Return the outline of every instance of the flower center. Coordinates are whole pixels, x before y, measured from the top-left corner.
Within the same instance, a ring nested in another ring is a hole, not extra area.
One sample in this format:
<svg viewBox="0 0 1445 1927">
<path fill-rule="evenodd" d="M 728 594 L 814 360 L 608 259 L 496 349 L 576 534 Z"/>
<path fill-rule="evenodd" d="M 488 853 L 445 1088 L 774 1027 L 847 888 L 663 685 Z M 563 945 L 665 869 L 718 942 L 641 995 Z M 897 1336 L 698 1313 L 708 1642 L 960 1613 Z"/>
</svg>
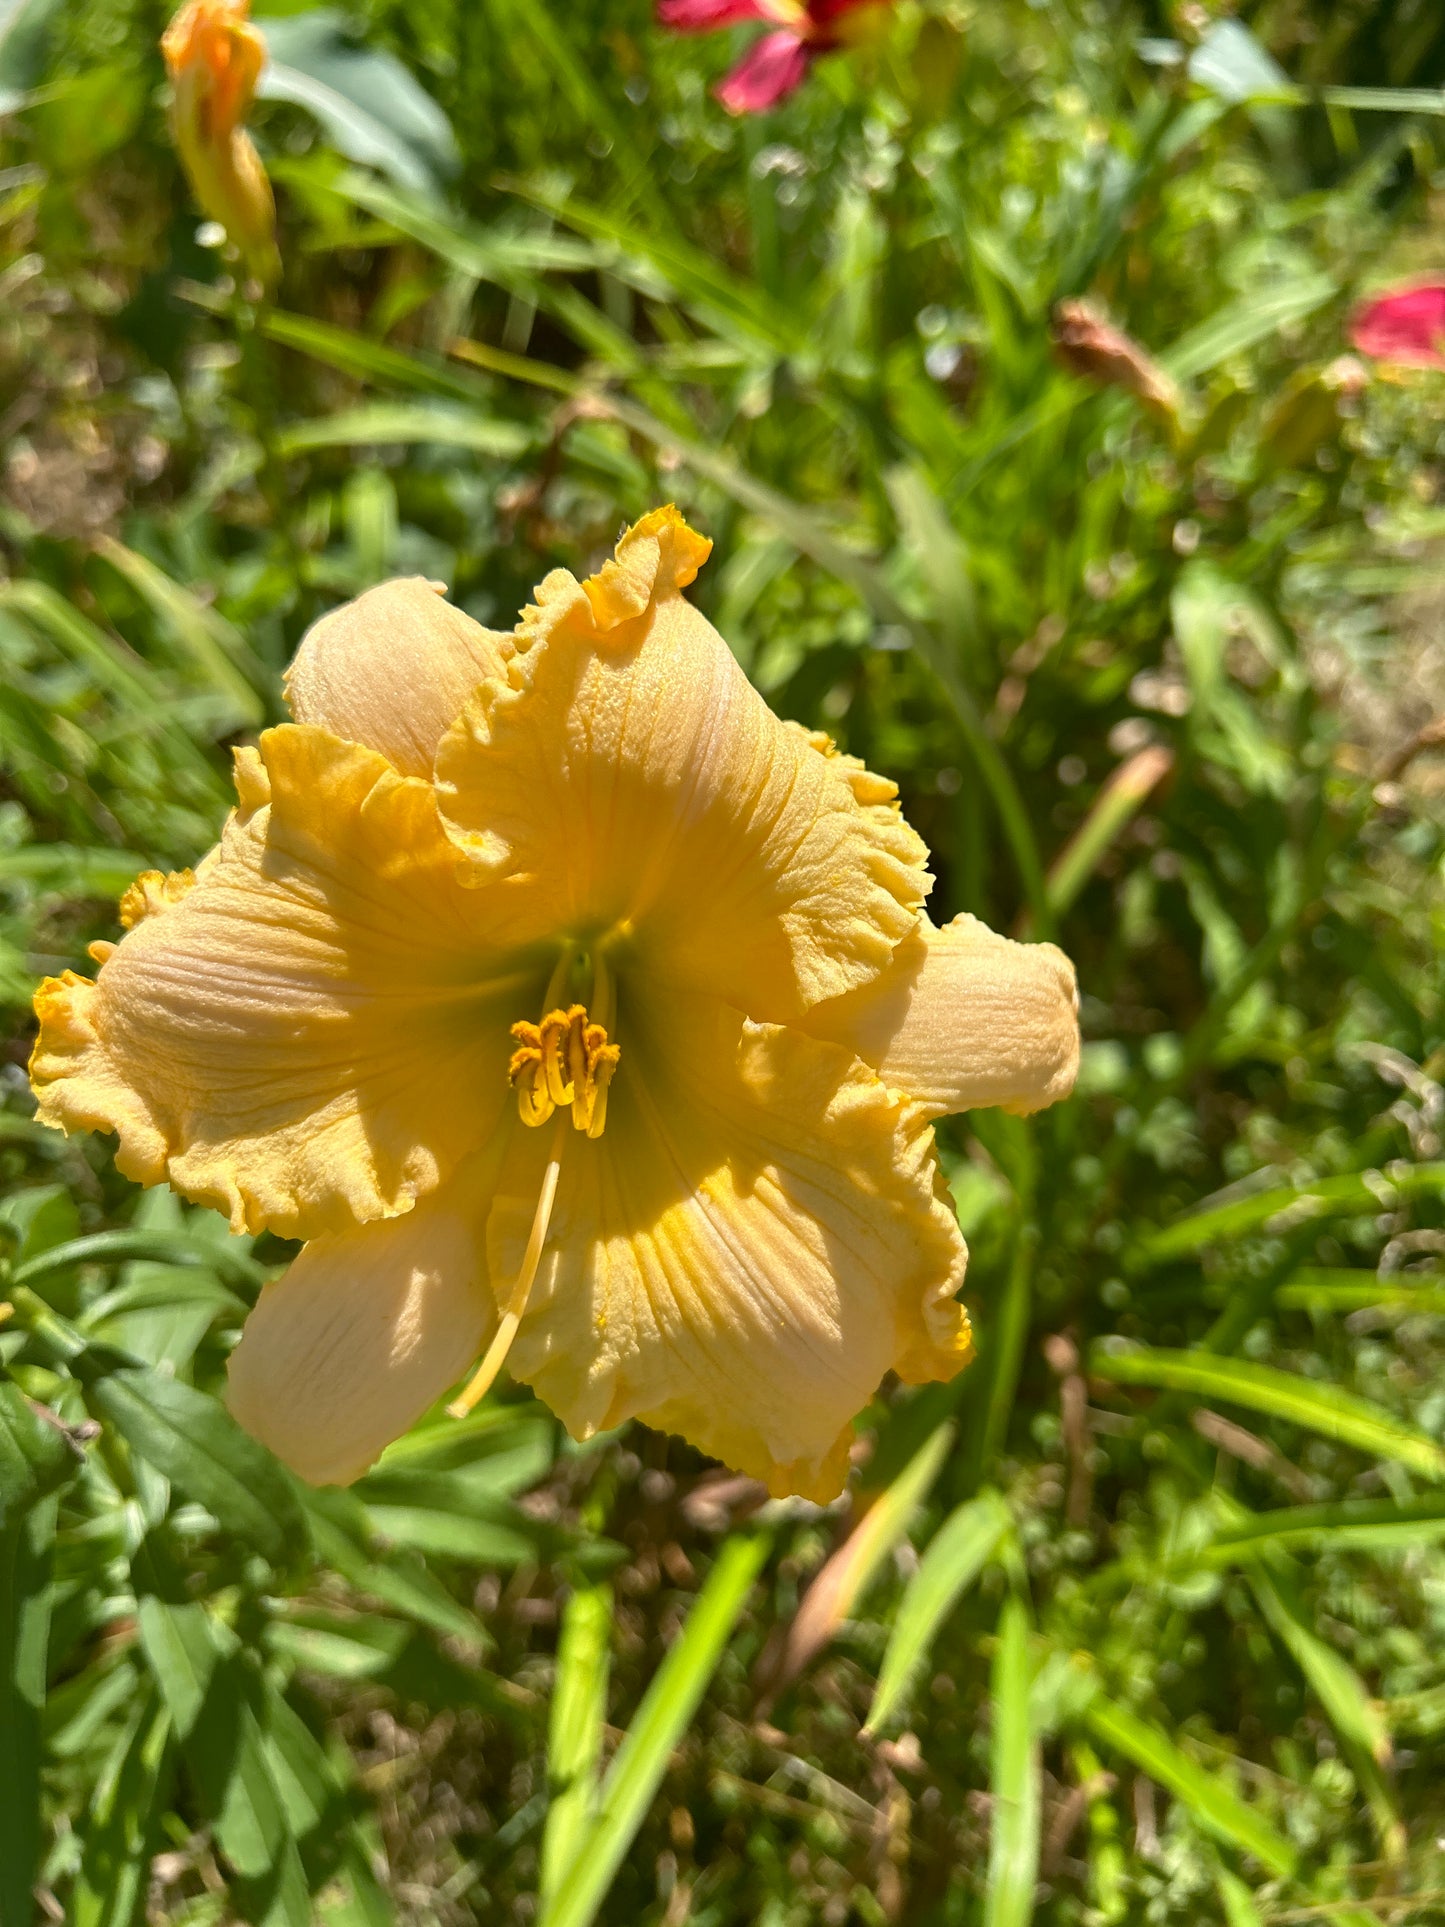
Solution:
<svg viewBox="0 0 1445 1927">
<path fill-rule="evenodd" d="M 567 1008 L 553 1008 L 538 1025 L 524 1020 L 513 1024 L 510 1032 L 518 1047 L 511 1057 L 509 1073 L 523 1124 L 540 1127 L 556 1111 L 570 1106 L 573 1127 L 593 1138 L 600 1137 L 605 1127 L 608 1088 L 620 1058 L 620 1047 L 610 1042 L 605 1025 L 590 1020 L 586 1005 L 574 1004 Z"/>
<path fill-rule="evenodd" d="M 508 1072 L 523 1124 L 535 1128 L 557 1115 L 552 1142 L 522 1262 L 497 1330 L 483 1360 L 462 1392 L 446 1409 L 458 1419 L 470 1412 L 490 1388 L 505 1360 L 525 1312 L 546 1240 L 567 1140 L 566 1126 L 569 1109 L 573 1129 L 596 1140 L 605 1128 L 608 1089 L 620 1060 L 620 1047 L 609 1040 L 607 1024 L 613 1020 L 614 998 L 610 973 L 600 952 L 592 956 L 591 1018 L 587 1004 L 560 1002 L 579 959 L 569 946 L 559 958 L 546 991 L 540 1023 L 521 1019 L 510 1027 L 516 1046 Z"/>
</svg>

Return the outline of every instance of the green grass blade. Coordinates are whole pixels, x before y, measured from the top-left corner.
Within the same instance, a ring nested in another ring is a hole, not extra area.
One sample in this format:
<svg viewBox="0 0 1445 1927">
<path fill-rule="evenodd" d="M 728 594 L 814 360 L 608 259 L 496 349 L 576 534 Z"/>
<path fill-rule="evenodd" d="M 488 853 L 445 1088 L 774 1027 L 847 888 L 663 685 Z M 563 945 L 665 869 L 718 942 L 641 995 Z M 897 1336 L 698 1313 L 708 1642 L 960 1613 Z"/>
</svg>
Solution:
<svg viewBox="0 0 1445 1927">
<path fill-rule="evenodd" d="M 1256 1905 L 1252 1891 L 1240 1877 L 1223 1866 L 1217 1866 L 1214 1871 L 1215 1881 L 1227 1927 L 1263 1927 L 1263 1918 Z"/>
<path fill-rule="evenodd" d="M 1038 1880 L 1040 1845 L 1040 1747 L 1030 1719 L 1029 1613 L 1021 1599 L 1011 1593 L 1002 1609 L 992 1676 L 993 1721 L 990 1848 L 983 1927 L 1026 1927 L 1033 1915 L 1034 1890 Z"/>
<path fill-rule="evenodd" d="M 512 459 L 524 453 L 534 440 L 530 430 L 518 423 L 489 417 L 469 409 L 378 401 L 321 418 L 295 423 L 280 431 L 276 438 L 277 453 L 284 457 L 315 450 L 380 445 L 428 445 L 457 447 L 500 459 Z"/>
<path fill-rule="evenodd" d="M 1378 1551 L 1418 1546 L 1445 1534 L 1445 1495 L 1428 1495 L 1404 1501 L 1384 1500 L 1345 1501 L 1288 1508 L 1230 1519 L 1202 1555 L 1211 1562 L 1231 1563 L 1252 1558 L 1265 1550 L 1348 1550 Z"/>
<path fill-rule="evenodd" d="M 52 1599 L 51 1567 L 59 1501 L 54 1495 L 39 1500 L 0 1529 L 0 1737 L 5 1762 L 4 1793 L 0 1800 L 0 1927 L 33 1927 L 35 1909 L 32 1889 L 41 1843 L 41 1715 L 45 1699 Z"/>
<path fill-rule="evenodd" d="M 610 1586 L 599 1584 L 575 1590 L 565 1608 L 549 1717 L 548 1764 L 550 1799 L 541 1848 L 539 1900 L 544 1911 L 552 1903 L 596 1817 L 599 1774 L 610 1669 L 609 1645 L 612 1626 L 612 1595 Z"/>
<path fill-rule="evenodd" d="M 1091 1374 L 1115 1383 L 1154 1387 L 1238 1405 L 1285 1420 L 1368 1453 L 1400 1463 L 1431 1479 L 1445 1479 L 1445 1448 L 1427 1434 L 1394 1418 L 1385 1408 L 1332 1384 L 1319 1382 L 1254 1362 L 1193 1351 L 1176 1351 L 1121 1344 L 1115 1341 L 1094 1346 L 1088 1364 Z"/>
<path fill-rule="evenodd" d="M 881 1730 L 903 1705 L 914 1679 L 926 1662 L 936 1636 L 958 1600 L 980 1574 L 1011 1526 L 1011 1515 L 999 1494 L 990 1490 L 957 1507 L 930 1542 L 898 1608 L 879 1675 L 878 1685 L 864 1731 L 872 1734 Z"/>
<path fill-rule="evenodd" d="M 950 1419 L 935 1427 L 897 1475 L 871 1499 L 842 1543 L 830 1554 L 811 1581 L 786 1632 L 778 1662 L 768 1678 L 769 1698 L 778 1696 L 828 1644 L 872 1582 L 883 1563 L 904 1536 L 916 1510 L 928 1494 L 952 1446 L 956 1428 Z"/>
<path fill-rule="evenodd" d="M 1294 1874 L 1299 1860 L 1293 1845 L 1239 1798 L 1223 1779 L 1195 1763 L 1163 1732 L 1126 1708 L 1102 1695 L 1094 1696 L 1083 1715 L 1090 1730 L 1101 1746 L 1125 1758 L 1175 1795 L 1211 1835 L 1234 1848 L 1254 1855 L 1271 1873 L 1282 1877 Z"/>
<path fill-rule="evenodd" d="M 279 704 L 280 692 L 278 680 L 255 655 L 245 637 L 213 609 L 209 608 L 143 555 L 106 535 L 97 539 L 96 552 L 123 577 L 173 635 L 201 680 L 234 707 L 238 722 L 255 729 L 266 719 L 268 697 L 273 708 Z"/>
<path fill-rule="evenodd" d="M 1163 368 L 1177 380 L 1190 380 L 1209 373 L 1286 326 L 1302 321 L 1336 296 L 1339 286 L 1331 275 L 1311 270 L 1269 286 L 1267 292 L 1247 293 L 1174 342 L 1159 358 Z"/>
<path fill-rule="evenodd" d="M 258 1284 L 271 1274 L 244 1250 L 204 1240 L 188 1232 L 159 1227 L 123 1229 L 93 1233 L 56 1245 L 17 1267 L 11 1279 L 16 1286 L 32 1286 L 37 1280 L 80 1264 L 112 1264 L 142 1260 L 178 1265 L 194 1265 L 228 1277 L 237 1282 Z"/>
<path fill-rule="evenodd" d="M 1306 1185 L 1270 1188 L 1188 1216 L 1144 1238 L 1131 1257 L 1141 1268 L 1185 1258 L 1214 1245 L 1270 1229 L 1270 1221 L 1288 1211 L 1291 1222 L 1387 1208 L 1382 1199 L 1388 1194 L 1404 1197 L 1445 1193 L 1445 1162 L 1393 1167 L 1387 1172 L 1346 1173 Z"/>
<path fill-rule="evenodd" d="M 1334 1728 L 1369 1805 L 1385 1858 L 1398 1860 L 1405 1848 L 1405 1831 L 1384 1771 L 1392 1756 L 1390 1734 L 1382 1716 L 1353 1667 L 1306 1623 L 1305 1615 L 1283 1573 L 1276 1574 L 1262 1561 L 1250 1565 L 1248 1579 L 1266 1621 L 1296 1662 Z"/>
<path fill-rule="evenodd" d="M 590 1927 L 663 1779 L 671 1754 L 697 1710 L 748 1595 L 769 1553 L 769 1538 L 759 1535 L 732 1537 L 722 1549 L 682 1633 L 661 1665 L 603 1781 L 598 1816 L 552 1904 L 540 1917 L 539 1927 Z"/>
</svg>

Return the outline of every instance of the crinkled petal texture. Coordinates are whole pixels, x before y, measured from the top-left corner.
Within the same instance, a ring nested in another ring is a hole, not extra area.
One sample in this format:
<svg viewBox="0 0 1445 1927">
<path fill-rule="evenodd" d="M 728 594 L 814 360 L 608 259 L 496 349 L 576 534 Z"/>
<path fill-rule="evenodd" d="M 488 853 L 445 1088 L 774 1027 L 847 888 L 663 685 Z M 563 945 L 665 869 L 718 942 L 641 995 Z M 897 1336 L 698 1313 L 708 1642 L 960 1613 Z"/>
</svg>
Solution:
<svg viewBox="0 0 1445 1927">
<path fill-rule="evenodd" d="M 311 1484 L 350 1483 L 464 1373 L 496 1328 L 495 1302 L 487 1286 L 481 1233 L 487 1204 L 472 1162 L 404 1217 L 313 1240 L 282 1277 L 265 1287 L 229 1363 L 228 1405 L 237 1420 Z"/>
<path fill-rule="evenodd" d="M 321 618 L 307 631 L 286 674 L 286 693 L 295 719 L 379 751 L 403 774 L 429 778 L 439 741 L 483 678 L 503 674 L 511 639 L 485 629 L 448 602 L 440 586 L 418 577 L 387 581 Z"/>
<path fill-rule="evenodd" d="M 1015 943 L 965 913 L 940 930 L 921 916 L 917 930 L 899 945 L 889 969 L 862 989 L 812 1009 L 803 1021 L 810 1032 L 842 1044 L 875 1068 L 887 1083 L 910 1094 L 931 1118 L 980 1106 L 998 1106 L 1019 1114 L 1035 1112 L 1069 1095 L 1077 1075 L 1080 1050 L 1076 977 L 1069 959 L 1051 943 Z"/>
<path fill-rule="evenodd" d="M 560 571 L 548 578 L 522 625 L 507 679 L 487 682 L 439 747 L 436 770 L 442 817 L 481 881 L 491 885 L 516 941 L 564 930 L 580 937 L 610 933 L 619 973 L 636 956 L 662 988 L 719 995 L 758 1020 L 785 1021 L 878 975 L 913 925 L 928 884 L 925 848 L 892 804 L 893 787 L 775 718 L 714 629 L 681 595 L 708 549 L 669 509 L 646 518 L 620 543 L 616 561 L 585 584 Z"/>
<path fill-rule="evenodd" d="M 970 1354 L 968 1318 L 954 1297 L 967 1256 L 955 1219 L 939 1191 L 930 1129 L 917 1111 L 844 1050 L 785 1027 L 754 1024 L 715 1000 L 632 996 L 620 1008 L 629 1075 L 617 1079 L 605 1136 L 562 1164 L 559 1192 L 532 1299 L 508 1363 L 582 1438 L 637 1416 L 768 1482 L 771 1490 L 829 1500 L 845 1482 L 852 1421 L 890 1367 L 910 1381 L 952 1377 Z M 547 1147 L 534 1132 L 517 1140 L 487 1226 L 490 1277 L 501 1282 L 517 1276 Z"/>
<path fill-rule="evenodd" d="M 107 958 L 95 983 L 68 974 L 43 986 L 32 1077 L 45 1123 L 118 1132 L 120 1170 L 146 1184 L 166 1179 L 187 1195 L 227 1211 L 234 1226 L 306 1238 L 405 1210 L 491 1134 L 507 1103 L 508 1023 L 540 998 L 546 963 L 496 953 L 485 894 L 458 885 L 456 852 L 441 830 L 430 785 L 400 776 L 379 754 L 312 729 L 288 725 L 263 736 L 260 756 L 237 759 L 242 801 L 199 879 L 175 901 L 142 918 Z"/>
</svg>

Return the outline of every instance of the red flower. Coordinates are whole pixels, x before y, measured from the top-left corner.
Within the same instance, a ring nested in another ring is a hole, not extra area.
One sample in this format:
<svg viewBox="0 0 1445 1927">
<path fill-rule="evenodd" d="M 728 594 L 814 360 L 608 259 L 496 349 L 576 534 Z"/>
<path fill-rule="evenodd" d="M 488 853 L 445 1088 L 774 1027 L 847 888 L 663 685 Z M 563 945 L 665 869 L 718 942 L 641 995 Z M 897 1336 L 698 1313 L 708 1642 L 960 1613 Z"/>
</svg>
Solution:
<svg viewBox="0 0 1445 1927">
<path fill-rule="evenodd" d="M 734 115 L 764 111 L 790 95 L 803 82 L 815 57 L 846 45 L 857 36 L 858 23 L 847 16 L 880 11 L 893 0 L 658 0 L 657 13 L 661 24 L 681 33 L 710 32 L 745 21 L 770 22 L 774 30 L 761 37 L 715 90 L 719 99 Z"/>
<path fill-rule="evenodd" d="M 1349 337 L 1355 349 L 1366 356 L 1405 365 L 1445 368 L 1445 282 L 1422 282 L 1390 291 L 1357 310 L 1349 325 Z"/>
</svg>

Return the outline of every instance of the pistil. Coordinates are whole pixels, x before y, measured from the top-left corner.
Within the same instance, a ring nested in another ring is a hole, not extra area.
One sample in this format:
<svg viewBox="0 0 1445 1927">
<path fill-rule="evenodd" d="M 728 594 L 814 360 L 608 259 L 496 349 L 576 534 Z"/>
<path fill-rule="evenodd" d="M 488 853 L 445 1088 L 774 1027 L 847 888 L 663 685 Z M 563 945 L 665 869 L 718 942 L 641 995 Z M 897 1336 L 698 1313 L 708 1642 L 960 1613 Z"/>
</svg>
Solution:
<svg viewBox="0 0 1445 1927">
<path fill-rule="evenodd" d="M 460 1395 L 446 1407 L 453 1418 L 466 1417 L 492 1386 L 511 1348 L 529 1300 L 546 1240 L 560 1174 L 561 1161 L 566 1139 L 566 1112 L 558 1115 L 548 1164 L 545 1171 L 522 1263 L 494 1338 L 477 1370 Z"/>
<path fill-rule="evenodd" d="M 573 1129 L 595 1139 L 604 1134 L 608 1089 L 620 1059 L 620 1047 L 609 1040 L 607 1025 L 612 1021 L 615 1001 L 611 976 L 600 954 L 593 957 L 592 1007 L 600 1021 L 594 1021 L 583 1003 L 563 1007 L 559 1001 L 568 987 L 575 954 L 570 947 L 562 952 L 548 982 L 541 1022 L 519 1021 L 510 1027 L 516 1045 L 508 1070 L 523 1124 L 536 1128 L 555 1115 L 554 1133 L 522 1262 L 497 1330 L 482 1361 L 460 1395 L 446 1407 L 451 1417 L 464 1418 L 488 1392 L 507 1356 L 524 1316 L 547 1237 L 559 1180 L 569 1118 Z"/>
</svg>

